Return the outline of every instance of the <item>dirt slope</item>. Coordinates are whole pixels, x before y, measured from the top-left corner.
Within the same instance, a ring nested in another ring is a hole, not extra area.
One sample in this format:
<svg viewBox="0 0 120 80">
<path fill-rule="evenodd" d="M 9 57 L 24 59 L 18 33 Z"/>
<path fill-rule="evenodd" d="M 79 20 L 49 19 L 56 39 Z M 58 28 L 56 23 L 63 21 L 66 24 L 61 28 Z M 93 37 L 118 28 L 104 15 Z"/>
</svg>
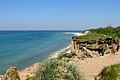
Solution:
<svg viewBox="0 0 120 80">
<path fill-rule="evenodd" d="M 104 67 L 109 66 L 115 64 L 119 64 L 120 62 L 120 50 L 116 55 L 110 54 L 107 55 L 94 58 L 91 58 L 83 60 L 78 62 L 77 65 L 78 71 L 79 69 L 81 73 L 82 72 L 84 74 L 84 78 L 87 80 L 95 80 L 95 76 L 99 75 L 99 74 L 102 70 Z"/>
</svg>

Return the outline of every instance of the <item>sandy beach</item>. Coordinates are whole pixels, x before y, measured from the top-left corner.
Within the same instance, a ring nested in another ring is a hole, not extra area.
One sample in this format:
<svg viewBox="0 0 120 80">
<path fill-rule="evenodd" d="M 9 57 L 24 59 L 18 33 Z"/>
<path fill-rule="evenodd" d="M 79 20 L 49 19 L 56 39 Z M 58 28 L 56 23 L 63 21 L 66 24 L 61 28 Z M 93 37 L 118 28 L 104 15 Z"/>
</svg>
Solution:
<svg viewBox="0 0 120 80">
<path fill-rule="evenodd" d="M 65 32 L 65 34 L 72 34 L 76 36 L 79 36 L 86 35 L 86 33 L 76 32 Z"/>
</svg>

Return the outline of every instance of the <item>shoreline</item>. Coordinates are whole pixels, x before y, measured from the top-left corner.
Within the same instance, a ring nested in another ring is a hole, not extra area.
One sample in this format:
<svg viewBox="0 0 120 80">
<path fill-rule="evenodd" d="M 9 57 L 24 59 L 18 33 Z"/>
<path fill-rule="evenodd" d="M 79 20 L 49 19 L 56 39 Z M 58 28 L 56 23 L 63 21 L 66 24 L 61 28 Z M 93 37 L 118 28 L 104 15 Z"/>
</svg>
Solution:
<svg viewBox="0 0 120 80">
<path fill-rule="evenodd" d="M 71 52 L 71 48 L 72 40 L 69 45 L 64 48 L 61 49 L 55 52 L 48 57 L 48 59 L 53 58 L 58 58 L 60 56 L 64 55 L 66 53 L 70 53 Z M 82 36 L 88 34 L 89 31 L 84 31 L 86 32 L 66 32 L 66 34 L 73 34 L 75 36 Z"/>
<path fill-rule="evenodd" d="M 26 80 L 29 74 L 29 77 L 31 77 L 35 75 L 35 73 L 39 68 L 39 66 L 41 62 L 36 62 L 38 63 L 35 63 L 32 65 L 23 69 L 19 70 L 17 70 L 17 71 L 19 75 L 21 80 Z M 70 53 L 71 51 L 71 43 L 66 47 L 61 49 L 51 54 L 46 60 L 53 59 L 57 58 L 67 53 Z M 73 34 L 75 36 L 79 36 L 86 35 L 86 33 L 80 32 L 72 32 L 70 33 L 66 32 L 66 34 Z M 0 75 L 0 77 L 2 76 L 4 75 Z M 71 40 L 71 42 L 72 42 L 72 41 Z M 44 61 L 45 61 L 45 60 L 44 59 Z M 0 79 L 1 80 L 1 77 Z"/>
<path fill-rule="evenodd" d="M 21 72 L 19 74 L 23 75 L 22 76 L 21 78 L 23 79 L 21 80 L 26 80 L 24 78 L 26 77 L 25 72 L 27 75 L 30 74 L 29 76 L 29 77 L 32 76 L 34 76 L 34 74 L 38 69 L 41 62 L 38 62 L 34 64 L 33 65 L 21 70 L 17 70 Z M 71 51 L 71 46 L 72 40 L 71 42 L 68 46 L 57 51 L 50 55 L 46 60 L 53 59 L 55 59 L 67 53 L 70 53 Z M 80 36 L 85 35 L 89 32 L 85 33 L 80 32 L 78 33 L 79 32 L 75 33 L 74 31 L 74 36 Z M 31 73 L 33 74 L 31 75 L 30 73 Z M 73 34 L 73 33 L 72 32 L 72 34 Z M 44 61 L 45 61 L 45 60 L 44 59 Z"/>
<path fill-rule="evenodd" d="M 30 77 L 34 76 L 36 72 L 39 68 L 41 62 L 36 62 L 38 63 L 35 63 L 32 65 L 23 69 L 19 70 L 17 70 L 20 78 L 22 80 L 26 80 L 27 79 L 27 75 L 29 75 L 29 77 Z M 72 44 L 68 45 L 68 46 L 57 51 L 52 54 L 46 59 L 43 61 L 51 59 L 55 59 L 67 53 L 70 53 L 71 48 L 70 50 L 71 45 Z M 0 80 L 1 80 L 1 79 L 0 78 Z"/>
<path fill-rule="evenodd" d="M 59 56 L 66 54 L 64 53 L 70 53 L 71 44 L 69 45 L 68 46 L 57 51 L 52 54 L 47 58 L 50 59 L 52 58 L 53 59 L 60 57 Z"/>
<path fill-rule="evenodd" d="M 73 34 L 75 36 L 81 36 L 86 34 L 82 32 L 65 32 L 65 34 Z"/>
</svg>

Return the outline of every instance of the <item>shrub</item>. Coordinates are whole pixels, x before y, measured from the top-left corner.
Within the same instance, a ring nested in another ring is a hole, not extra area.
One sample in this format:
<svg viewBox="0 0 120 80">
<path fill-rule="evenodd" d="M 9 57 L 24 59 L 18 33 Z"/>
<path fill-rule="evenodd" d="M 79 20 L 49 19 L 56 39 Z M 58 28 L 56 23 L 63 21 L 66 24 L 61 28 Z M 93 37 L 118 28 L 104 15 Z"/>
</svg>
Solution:
<svg viewBox="0 0 120 80">
<path fill-rule="evenodd" d="M 118 76 L 118 75 L 120 72 L 120 64 L 116 64 L 118 65 L 112 65 L 104 68 L 100 74 L 101 77 L 100 80 L 116 80 Z"/>
<path fill-rule="evenodd" d="M 27 79 L 30 80 L 62 80 L 60 79 L 65 80 L 81 80 L 82 79 L 79 73 L 80 72 L 77 72 L 76 68 L 67 64 L 68 63 L 64 63 L 63 61 L 55 59 L 53 60 L 54 59 L 50 59 L 40 64 L 40 67 L 38 71 L 37 71 L 35 76 Z"/>
<path fill-rule="evenodd" d="M 116 27 L 109 26 L 104 28 L 91 29 L 90 30 L 91 32 L 100 34 L 104 34 L 109 36 L 116 37 L 120 38 L 120 26 Z"/>
</svg>

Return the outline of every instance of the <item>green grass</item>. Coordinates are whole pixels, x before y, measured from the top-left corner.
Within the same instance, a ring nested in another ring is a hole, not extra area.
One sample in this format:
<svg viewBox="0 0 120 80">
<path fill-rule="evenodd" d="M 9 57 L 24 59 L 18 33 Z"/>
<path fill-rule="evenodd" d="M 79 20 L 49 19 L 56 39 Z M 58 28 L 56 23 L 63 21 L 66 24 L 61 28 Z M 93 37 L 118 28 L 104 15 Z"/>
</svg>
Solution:
<svg viewBox="0 0 120 80">
<path fill-rule="evenodd" d="M 94 40 L 98 40 L 100 38 L 104 38 L 108 37 L 103 34 L 101 34 L 89 32 L 87 35 L 81 36 L 76 36 L 77 39 L 81 41 Z"/>
<path fill-rule="evenodd" d="M 55 59 L 54 60 L 50 59 L 51 60 L 48 60 L 40 64 L 40 67 L 38 71 L 37 71 L 35 76 L 27 79 L 28 80 L 62 80 L 60 79 L 65 80 L 81 80 L 82 79 L 79 72 L 78 72 L 74 66 L 71 66 L 67 64 L 62 61 Z M 66 72 L 63 71 L 66 70 Z"/>
<path fill-rule="evenodd" d="M 118 76 L 118 75 L 120 72 L 120 64 L 116 64 L 118 65 L 112 65 L 108 67 L 105 67 L 102 71 L 100 75 L 101 76 L 100 80 L 116 80 Z M 120 76 L 120 75 L 119 74 L 119 76 Z"/>
<path fill-rule="evenodd" d="M 81 79 L 81 75 L 78 74 L 81 74 L 77 71 L 75 66 L 69 65 L 65 65 L 65 68 L 69 71 L 71 72 L 69 73 L 73 74 L 71 76 L 67 75 L 65 75 L 65 79 L 70 80 L 80 80 Z M 68 79 L 68 77 L 69 77 L 69 78 Z"/>
<path fill-rule="evenodd" d="M 89 31 L 101 34 L 103 34 L 117 38 L 120 38 L 120 26 L 116 27 L 108 26 L 107 27 L 94 29 L 90 29 Z"/>
</svg>

